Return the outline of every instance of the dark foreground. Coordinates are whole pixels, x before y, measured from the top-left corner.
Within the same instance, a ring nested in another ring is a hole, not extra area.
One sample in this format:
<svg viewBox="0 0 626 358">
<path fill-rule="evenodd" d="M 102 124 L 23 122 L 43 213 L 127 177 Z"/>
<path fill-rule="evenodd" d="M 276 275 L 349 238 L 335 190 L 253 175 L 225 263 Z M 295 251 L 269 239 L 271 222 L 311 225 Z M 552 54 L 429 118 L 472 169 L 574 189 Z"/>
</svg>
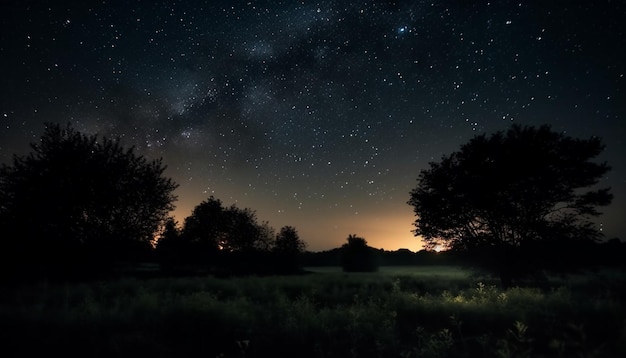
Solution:
<svg viewBox="0 0 626 358">
<path fill-rule="evenodd" d="M 461 270 L 450 267 L 410 268 L 398 269 L 383 268 L 379 273 L 347 274 L 328 269 L 300 276 L 246 277 L 224 279 L 209 277 L 136 279 L 132 278 L 81 284 L 38 284 L 2 290 L 0 301 L 0 357 L 48 356 L 82 357 L 429 357 L 626 357 L 626 274 L 615 271 L 602 271 L 552 279 L 539 285 L 501 290 L 487 279 L 469 276 Z"/>
</svg>

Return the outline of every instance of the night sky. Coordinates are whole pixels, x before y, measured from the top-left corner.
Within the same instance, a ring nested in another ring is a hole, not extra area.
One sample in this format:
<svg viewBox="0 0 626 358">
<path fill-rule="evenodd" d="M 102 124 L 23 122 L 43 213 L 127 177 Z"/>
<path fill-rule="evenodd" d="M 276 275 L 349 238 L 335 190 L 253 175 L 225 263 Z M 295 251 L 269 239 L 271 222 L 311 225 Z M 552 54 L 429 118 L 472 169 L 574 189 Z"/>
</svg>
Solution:
<svg viewBox="0 0 626 358">
<path fill-rule="evenodd" d="M 456 150 L 475 135 L 505 130 L 512 124 L 529 125 L 550 124 L 554 130 L 576 137 L 601 136 L 607 148 L 600 159 L 614 167 L 600 184 L 612 187 L 616 199 L 597 222 L 607 237 L 626 238 L 626 142 L 626 4 L 622 1 L 297 1 L 2 1 L 0 8 L 0 162 L 8 163 L 13 154 L 27 154 L 29 143 L 39 139 L 47 122 L 69 123 L 82 132 L 123 138 L 121 143 L 150 158 L 164 157 L 168 175 L 178 183 L 175 217 L 181 224 L 195 206 L 212 195 L 225 203 L 255 209 L 259 219 L 278 229 L 285 225 L 295 226 L 310 251 L 338 248 L 351 233 L 364 237 L 371 246 L 393 250 L 400 248 L 419 249 L 422 242 L 411 233 L 414 216 L 407 201 L 421 169 Z"/>
</svg>

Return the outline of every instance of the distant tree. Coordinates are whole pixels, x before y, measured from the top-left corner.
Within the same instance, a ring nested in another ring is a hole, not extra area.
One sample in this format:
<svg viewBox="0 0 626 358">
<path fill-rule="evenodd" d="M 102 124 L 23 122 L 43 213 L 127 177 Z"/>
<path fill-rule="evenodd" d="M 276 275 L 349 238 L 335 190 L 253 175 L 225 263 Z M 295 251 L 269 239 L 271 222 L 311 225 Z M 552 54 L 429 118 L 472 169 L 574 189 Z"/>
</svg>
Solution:
<svg viewBox="0 0 626 358">
<path fill-rule="evenodd" d="M 241 209 L 234 205 L 226 208 L 220 200 L 211 196 L 194 208 L 192 214 L 185 219 L 180 237 L 181 245 L 191 248 L 186 259 L 198 263 L 209 264 L 215 267 L 229 267 L 234 271 L 250 272 L 257 270 L 261 270 L 260 266 L 267 266 L 268 256 L 273 243 L 274 230 L 266 223 L 258 223 L 255 212 L 248 208 Z"/>
<path fill-rule="evenodd" d="M 376 250 L 368 246 L 367 241 L 363 238 L 352 234 L 347 237 L 347 243 L 343 244 L 341 248 L 341 254 L 340 259 L 343 270 L 347 272 L 372 272 L 378 270 L 378 264 L 376 254 Z"/>
<path fill-rule="evenodd" d="M 256 249 L 265 252 L 269 252 L 273 249 L 275 241 L 276 236 L 275 229 L 269 225 L 269 222 L 265 221 L 258 225 L 259 232 L 258 234 L 259 236 L 254 245 Z"/>
<path fill-rule="evenodd" d="M 621 266 L 622 268 L 626 267 L 626 243 L 621 241 L 619 238 L 612 238 L 602 245 L 598 260 L 603 264 L 611 266 Z"/>
<path fill-rule="evenodd" d="M 167 243 L 168 241 L 172 241 L 177 240 L 180 235 L 180 230 L 178 226 L 178 222 L 172 217 L 168 217 L 165 221 L 162 232 L 157 240 L 157 245 Z"/>
<path fill-rule="evenodd" d="M 180 239 L 181 233 L 178 223 L 174 218 L 170 217 L 166 219 L 166 220 L 162 230 L 156 241 L 156 250 L 159 260 L 162 264 L 169 265 L 180 262 L 186 254 L 186 250 L 185 243 Z"/>
<path fill-rule="evenodd" d="M 266 236 L 271 233 L 271 228 L 257 222 L 256 213 L 248 208 L 241 209 L 234 205 L 225 208 L 221 201 L 212 196 L 194 208 L 192 215 L 186 218 L 181 235 L 183 239 L 212 252 L 220 251 L 225 252 L 258 250 L 269 246 Z"/>
<path fill-rule="evenodd" d="M 341 247 L 340 247 L 329 250 L 314 252 L 308 251 L 304 252 L 302 256 L 302 260 L 303 266 L 341 266 Z"/>
<path fill-rule="evenodd" d="M 228 235 L 226 219 L 224 213 L 225 209 L 221 201 L 211 196 L 210 198 L 202 202 L 194 208 L 191 215 L 185 219 L 182 231 L 180 237 L 185 243 L 194 248 L 193 250 L 197 256 L 204 256 L 214 254 L 222 248 L 220 245 Z"/>
<path fill-rule="evenodd" d="M 601 236 L 589 219 L 600 214 L 595 207 L 608 205 L 613 198 L 608 189 L 583 190 L 597 184 L 610 168 L 606 163 L 597 163 L 590 161 L 599 155 L 604 148 L 599 138 L 595 137 L 585 140 L 575 139 L 553 131 L 548 126 L 530 127 L 513 126 L 506 133 L 498 132 L 488 137 L 484 135 L 474 137 L 458 151 L 443 157 L 440 163 L 430 163 L 430 168 L 420 172 L 418 186 L 411 191 L 408 204 L 413 206 L 416 217 L 414 234 L 422 238 L 429 249 L 441 244 L 454 250 L 483 252 L 492 269 L 499 272 L 504 282 L 540 263 L 536 259 L 541 253 L 541 245 L 561 246 L 564 252 L 571 241 L 594 240 Z"/>
<path fill-rule="evenodd" d="M 276 238 L 273 251 L 276 255 L 278 265 L 281 272 L 297 272 L 301 267 L 301 256 L 306 247 L 306 243 L 301 240 L 300 239 L 296 229 L 290 226 L 282 227 Z"/>
<path fill-rule="evenodd" d="M 240 208 L 233 205 L 225 210 L 226 235 L 223 236 L 219 244 L 222 250 L 227 252 L 240 251 L 256 251 L 260 248 L 262 239 L 261 232 L 262 234 L 261 226 L 257 221 L 256 212 L 248 208 Z"/>
<path fill-rule="evenodd" d="M 124 149 L 118 141 L 95 135 L 86 135 L 78 132 L 69 125 L 63 126 L 48 123 L 39 142 L 31 144 L 32 152 L 26 156 L 14 156 L 12 165 L 3 165 L 0 169 L 0 224 L 2 228 L 3 263 L 24 274 L 31 270 L 33 274 L 61 271 L 83 272 L 86 265 L 100 266 L 116 260 L 131 260 L 150 248 L 155 233 L 174 206 L 175 197 L 172 193 L 177 186 L 172 180 L 163 176 L 165 168 L 160 159 L 150 161 L 134 152 L 134 148 Z"/>
</svg>

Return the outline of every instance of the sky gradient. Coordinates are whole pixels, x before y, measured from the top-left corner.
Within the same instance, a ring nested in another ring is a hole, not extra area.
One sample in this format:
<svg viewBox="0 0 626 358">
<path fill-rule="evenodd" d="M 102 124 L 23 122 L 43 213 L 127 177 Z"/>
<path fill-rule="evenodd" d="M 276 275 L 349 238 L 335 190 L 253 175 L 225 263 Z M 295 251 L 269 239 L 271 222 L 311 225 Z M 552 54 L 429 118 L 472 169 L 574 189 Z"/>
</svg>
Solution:
<svg viewBox="0 0 626 358">
<path fill-rule="evenodd" d="M 350 233 L 364 237 L 371 246 L 393 250 L 400 248 L 421 249 L 421 241 L 412 235 L 413 210 L 406 203 L 420 171 L 457 149 L 475 135 L 508 129 L 511 124 L 532 125 L 550 124 L 554 130 L 576 137 L 601 136 L 607 148 L 600 159 L 614 167 L 600 184 L 612 187 L 616 199 L 597 222 L 607 237 L 625 238 L 626 186 L 626 106 L 625 3 L 617 1 L 314 1 L 3 1 L 0 7 L 0 64 L 3 71 L 0 86 L 0 162 L 8 163 L 13 155 L 28 153 L 28 143 L 38 140 L 46 122 L 71 123 L 77 130 L 118 138 L 149 158 L 163 157 L 167 172 L 178 184 L 175 216 L 181 223 L 197 204 L 212 195 L 226 203 L 256 210 L 258 218 L 277 229 L 287 224 L 295 227 L 312 252 L 340 246 Z"/>
</svg>

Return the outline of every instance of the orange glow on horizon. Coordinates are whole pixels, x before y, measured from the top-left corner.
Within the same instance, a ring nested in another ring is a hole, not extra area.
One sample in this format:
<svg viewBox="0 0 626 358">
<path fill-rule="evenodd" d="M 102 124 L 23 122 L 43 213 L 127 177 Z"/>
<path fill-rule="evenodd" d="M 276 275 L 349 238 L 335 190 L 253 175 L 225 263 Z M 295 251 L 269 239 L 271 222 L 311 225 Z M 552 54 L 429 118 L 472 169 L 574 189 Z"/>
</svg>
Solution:
<svg viewBox="0 0 626 358">
<path fill-rule="evenodd" d="M 337 248 L 345 243 L 348 235 L 355 234 L 366 239 L 368 245 L 377 249 L 392 251 L 400 249 L 407 249 L 416 252 L 423 248 L 422 241 L 412 233 L 414 217 L 409 207 L 402 208 L 396 212 L 386 212 L 382 215 L 375 210 L 348 216 L 338 215 L 336 219 L 330 219 L 321 216 L 316 212 L 308 212 L 303 210 L 296 215 L 287 215 L 267 207 L 260 207 L 251 203 L 236 203 L 240 207 L 248 207 L 257 211 L 257 218 L 259 222 L 267 221 L 277 232 L 282 226 L 289 225 L 295 227 L 301 239 L 306 242 L 308 251 L 323 251 Z M 205 197 L 190 205 L 184 205 L 191 201 L 177 202 L 177 208 L 172 214 L 181 227 L 186 217 L 190 216 L 194 207 L 200 203 Z M 222 200 L 225 205 L 230 205 L 230 202 Z"/>
</svg>

